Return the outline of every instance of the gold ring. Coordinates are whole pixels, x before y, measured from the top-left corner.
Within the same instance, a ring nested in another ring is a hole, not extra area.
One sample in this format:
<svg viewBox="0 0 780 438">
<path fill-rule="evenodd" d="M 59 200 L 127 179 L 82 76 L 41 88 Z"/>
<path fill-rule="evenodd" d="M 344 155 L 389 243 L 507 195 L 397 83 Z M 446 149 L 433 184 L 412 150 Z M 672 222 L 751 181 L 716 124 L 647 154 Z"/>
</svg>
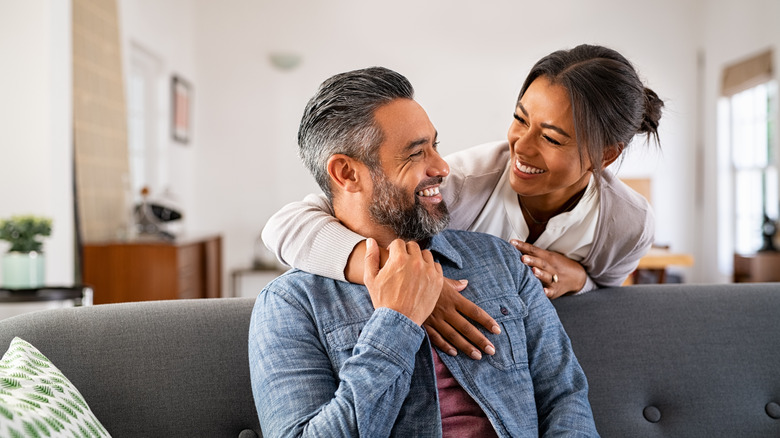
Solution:
<svg viewBox="0 0 780 438">
<path fill-rule="evenodd" d="M 557 274 L 553 274 L 552 279 L 552 283 L 556 283 L 558 282 L 558 278 Z"/>
</svg>

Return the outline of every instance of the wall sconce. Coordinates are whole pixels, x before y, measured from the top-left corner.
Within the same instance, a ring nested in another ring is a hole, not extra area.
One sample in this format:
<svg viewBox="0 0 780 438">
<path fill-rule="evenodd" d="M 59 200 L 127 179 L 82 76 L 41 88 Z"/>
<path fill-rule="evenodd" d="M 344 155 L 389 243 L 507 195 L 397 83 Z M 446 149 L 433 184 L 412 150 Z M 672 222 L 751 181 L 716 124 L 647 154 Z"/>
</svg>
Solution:
<svg viewBox="0 0 780 438">
<path fill-rule="evenodd" d="M 274 52 L 269 54 L 269 59 L 272 65 L 279 69 L 283 71 L 287 71 L 291 70 L 295 68 L 301 63 L 302 59 L 301 55 L 295 53 L 289 52 Z"/>
</svg>

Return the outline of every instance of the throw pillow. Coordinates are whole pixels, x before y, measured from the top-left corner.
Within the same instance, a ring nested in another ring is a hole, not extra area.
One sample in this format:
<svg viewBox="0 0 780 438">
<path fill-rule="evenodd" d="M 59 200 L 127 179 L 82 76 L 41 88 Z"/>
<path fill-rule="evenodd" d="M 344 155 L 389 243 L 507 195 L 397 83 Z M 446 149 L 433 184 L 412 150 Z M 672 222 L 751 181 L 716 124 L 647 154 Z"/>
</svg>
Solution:
<svg viewBox="0 0 780 438">
<path fill-rule="evenodd" d="M 16 337 L 0 361 L 0 437 L 47 437 L 51 436 L 106 437 L 110 436 L 103 426 L 94 415 L 81 394 L 53 363 L 30 343 Z"/>
</svg>

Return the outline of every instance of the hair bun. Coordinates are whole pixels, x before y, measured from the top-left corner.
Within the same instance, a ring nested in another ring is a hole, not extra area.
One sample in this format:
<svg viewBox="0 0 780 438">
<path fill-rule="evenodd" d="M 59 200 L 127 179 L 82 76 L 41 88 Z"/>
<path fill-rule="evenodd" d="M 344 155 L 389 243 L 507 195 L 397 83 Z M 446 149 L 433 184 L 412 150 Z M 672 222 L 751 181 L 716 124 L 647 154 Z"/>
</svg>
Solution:
<svg viewBox="0 0 780 438">
<path fill-rule="evenodd" d="M 662 108 L 664 107 L 664 103 L 653 90 L 645 87 L 644 89 L 645 95 L 645 109 L 642 122 L 638 132 L 643 133 L 657 137 L 659 122 L 662 115 Z"/>
</svg>

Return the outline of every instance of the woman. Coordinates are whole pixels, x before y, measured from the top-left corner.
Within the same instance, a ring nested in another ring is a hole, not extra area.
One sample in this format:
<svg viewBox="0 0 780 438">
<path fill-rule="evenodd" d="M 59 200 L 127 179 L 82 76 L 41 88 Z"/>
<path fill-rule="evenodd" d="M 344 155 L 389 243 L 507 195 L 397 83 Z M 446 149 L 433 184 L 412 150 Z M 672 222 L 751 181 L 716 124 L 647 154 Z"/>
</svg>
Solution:
<svg viewBox="0 0 780 438">
<path fill-rule="evenodd" d="M 636 133 L 648 134 L 658 140 L 657 130 L 663 103 L 653 91 L 644 87 L 631 63 L 616 51 L 600 46 L 582 45 L 570 50 L 556 51 L 537 62 L 526 79 L 520 93 L 506 141 L 479 146 L 447 156 L 451 171 L 441 190 L 451 214 L 450 228 L 486 232 L 511 241 L 522 254 L 522 261 L 533 269 L 551 299 L 572 292 L 584 292 L 595 288 L 621 285 L 651 246 L 654 236 L 654 218 L 647 201 L 604 169 L 617 160 Z M 263 231 L 263 239 L 282 261 L 307 271 L 334 278 L 362 282 L 362 258 L 365 248 L 364 239 L 341 226 L 330 214 L 330 206 L 323 197 L 309 196 L 302 202 L 288 205 L 270 219 Z M 464 314 L 490 330 L 496 324 L 489 316 L 454 292 L 466 286 L 451 281 L 442 293 L 442 297 L 426 326 L 434 343 L 449 354 L 457 353 L 441 336 L 476 359 L 482 356 L 466 338 L 491 355 L 491 343 L 460 314 Z"/>
</svg>

